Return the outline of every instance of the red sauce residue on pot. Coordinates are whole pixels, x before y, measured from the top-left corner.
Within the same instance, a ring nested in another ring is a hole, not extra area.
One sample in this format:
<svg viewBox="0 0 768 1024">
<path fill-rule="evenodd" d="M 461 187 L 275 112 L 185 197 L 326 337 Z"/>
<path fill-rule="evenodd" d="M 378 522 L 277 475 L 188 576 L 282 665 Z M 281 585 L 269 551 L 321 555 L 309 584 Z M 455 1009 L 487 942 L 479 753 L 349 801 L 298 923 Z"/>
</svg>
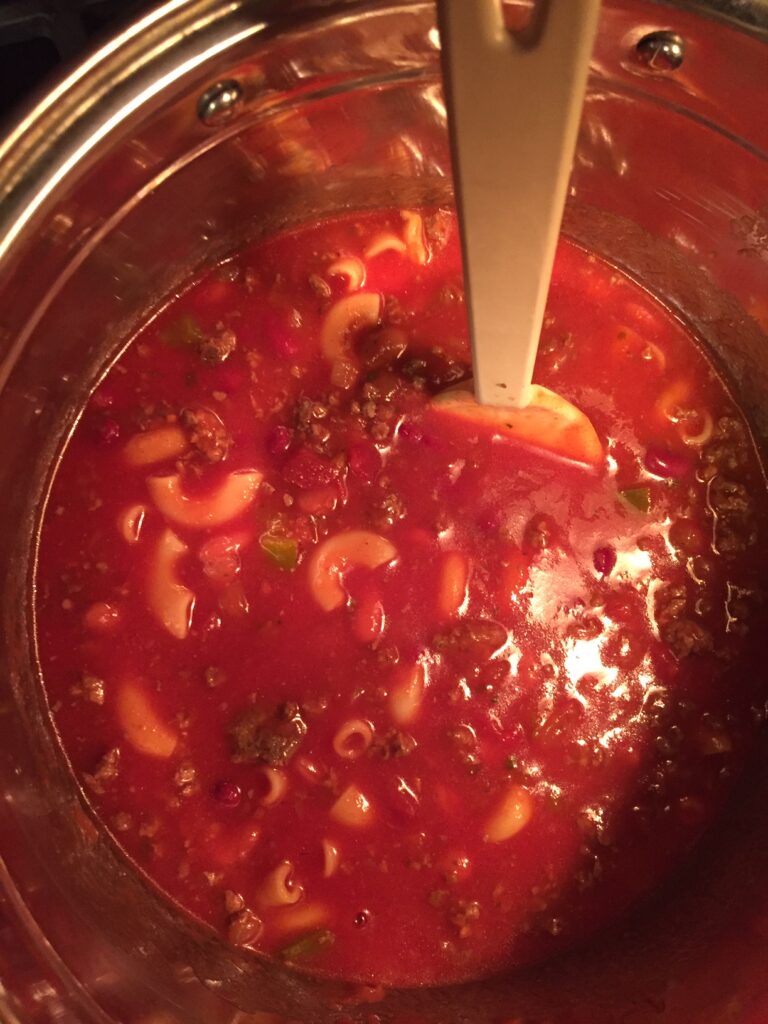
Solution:
<svg viewBox="0 0 768 1024">
<path fill-rule="evenodd" d="M 535 379 L 587 412 L 605 449 L 601 465 L 587 466 L 516 441 L 487 423 L 454 416 L 432 396 L 467 376 L 469 362 L 458 246 L 452 214 L 392 212 L 313 226 L 254 247 L 202 278 L 143 329 L 93 395 L 56 474 L 42 532 L 37 605 L 40 654 L 47 690 L 64 747 L 91 802 L 120 845 L 169 896 L 237 944 L 269 953 L 307 970 L 377 983 L 424 983 L 472 977 L 548 955 L 614 918 L 655 886 L 701 835 L 746 759 L 764 706 L 765 629 L 754 628 L 766 575 L 766 495 L 760 467 L 743 416 L 684 326 L 629 279 L 564 241 L 559 249 Z"/>
</svg>

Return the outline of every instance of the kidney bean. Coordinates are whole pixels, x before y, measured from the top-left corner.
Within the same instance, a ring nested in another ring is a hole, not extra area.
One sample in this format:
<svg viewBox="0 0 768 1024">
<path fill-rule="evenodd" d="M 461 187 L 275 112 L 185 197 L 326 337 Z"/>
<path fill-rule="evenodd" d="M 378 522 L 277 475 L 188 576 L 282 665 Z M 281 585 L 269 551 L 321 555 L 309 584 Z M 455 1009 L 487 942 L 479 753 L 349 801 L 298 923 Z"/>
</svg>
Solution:
<svg viewBox="0 0 768 1024">
<path fill-rule="evenodd" d="M 236 807 L 240 804 L 242 797 L 242 793 L 240 787 L 236 784 L 227 780 L 221 780 L 215 784 L 213 791 L 213 796 L 216 801 L 227 807 Z"/>
<path fill-rule="evenodd" d="M 659 477 L 678 479 L 686 476 L 691 471 L 691 461 L 683 455 L 661 447 L 650 447 L 646 452 L 644 460 L 645 468 L 652 474 Z"/>
<path fill-rule="evenodd" d="M 606 576 L 610 574 L 615 567 L 617 558 L 615 549 L 610 546 L 603 546 L 596 549 L 593 554 L 593 562 L 596 572 L 602 576 Z"/>
<path fill-rule="evenodd" d="M 294 439 L 294 431 L 290 428 L 284 425 L 275 425 L 267 436 L 266 443 L 267 450 L 270 455 L 275 457 L 284 455 L 289 451 Z"/>
</svg>

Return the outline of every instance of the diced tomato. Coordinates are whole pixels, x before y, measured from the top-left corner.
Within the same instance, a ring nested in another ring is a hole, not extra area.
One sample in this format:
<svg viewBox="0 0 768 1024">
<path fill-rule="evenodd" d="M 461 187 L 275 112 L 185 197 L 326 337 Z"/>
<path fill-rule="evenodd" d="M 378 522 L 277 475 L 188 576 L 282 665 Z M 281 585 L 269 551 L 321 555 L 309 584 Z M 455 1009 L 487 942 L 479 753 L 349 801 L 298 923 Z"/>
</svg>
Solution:
<svg viewBox="0 0 768 1024">
<path fill-rule="evenodd" d="M 298 496 L 297 503 L 301 510 L 313 515 L 318 515 L 332 512 L 337 506 L 339 499 L 339 492 L 337 486 L 328 486 L 306 491 Z"/>
<path fill-rule="evenodd" d="M 264 307 L 261 311 L 261 329 L 263 338 L 271 351 L 274 355 L 282 358 L 293 359 L 298 355 L 301 347 L 296 328 L 292 322 L 292 315 L 294 311 L 290 308 L 279 309 Z"/>
<path fill-rule="evenodd" d="M 283 470 L 284 479 L 289 484 L 303 490 L 309 490 L 330 484 L 339 474 L 338 467 L 329 459 L 314 452 L 306 447 L 293 454 Z"/>
<path fill-rule="evenodd" d="M 255 849 L 260 837 L 260 828 L 250 820 L 222 830 L 202 844 L 205 858 L 216 868 L 227 868 L 244 860 Z"/>
<path fill-rule="evenodd" d="M 387 778 L 384 790 L 385 809 L 392 823 L 401 827 L 406 823 L 412 823 L 418 814 L 420 801 L 412 785 L 404 778 L 396 774 Z"/>
<path fill-rule="evenodd" d="M 411 527 L 407 532 L 408 541 L 426 552 L 427 549 L 436 550 L 437 546 L 437 541 L 434 533 L 432 533 L 425 529 L 420 527 Z"/>
<path fill-rule="evenodd" d="M 349 472 L 364 483 L 371 483 L 380 472 L 382 463 L 380 454 L 373 444 L 366 443 L 358 443 L 351 447 L 348 454 Z"/>
<path fill-rule="evenodd" d="M 244 533 L 222 535 L 211 538 L 199 549 L 198 556 L 206 576 L 214 583 L 221 586 L 225 586 L 233 582 L 241 570 L 242 564 L 240 556 L 240 551 L 251 539 L 249 535 Z"/>
<path fill-rule="evenodd" d="M 86 611 L 84 617 L 84 622 L 87 628 L 96 632 L 111 632 L 118 626 L 121 618 L 120 610 L 116 605 L 105 602 L 98 602 L 91 605 Z"/>
<path fill-rule="evenodd" d="M 284 425 L 278 424 L 268 433 L 266 440 L 266 445 L 268 453 L 274 457 L 281 457 L 286 455 L 290 449 L 294 441 L 294 430 Z"/>
</svg>

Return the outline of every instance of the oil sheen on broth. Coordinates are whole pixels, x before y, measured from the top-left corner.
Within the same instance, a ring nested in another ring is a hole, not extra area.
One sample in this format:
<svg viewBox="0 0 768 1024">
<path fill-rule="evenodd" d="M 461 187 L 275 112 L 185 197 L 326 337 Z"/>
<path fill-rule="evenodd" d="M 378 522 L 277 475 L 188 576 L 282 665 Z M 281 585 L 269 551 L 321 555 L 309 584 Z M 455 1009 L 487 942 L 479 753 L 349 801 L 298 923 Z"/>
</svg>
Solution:
<svg viewBox="0 0 768 1024">
<path fill-rule="evenodd" d="M 122 848 L 165 894 L 235 943 L 314 972 L 374 983 L 423 984 L 471 978 L 550 955 L 618 916 L 677 866 L 719 808 L 748 757 L 764 709 L 765 630 L 751 628 L 766 576 L 766 498 L 762 471 L 741 412 L 685 327 L 632 281 L 565 241 L 559 248 L 535 378 L 588 413 L 605 448 L 602 463 L 592 468 L 502 436 L 490 426 L 448 416 L 432 396 L 469 375 L 469 356 L 456 225 L 449 211 L 392 211 L 315 225 L 250 248 L 200 279 L 145 326 L 92 395 L 55 476 L 42 530 L 36 623 L 45 684 L 64 748 L 91 804 Z"/>
</svg>

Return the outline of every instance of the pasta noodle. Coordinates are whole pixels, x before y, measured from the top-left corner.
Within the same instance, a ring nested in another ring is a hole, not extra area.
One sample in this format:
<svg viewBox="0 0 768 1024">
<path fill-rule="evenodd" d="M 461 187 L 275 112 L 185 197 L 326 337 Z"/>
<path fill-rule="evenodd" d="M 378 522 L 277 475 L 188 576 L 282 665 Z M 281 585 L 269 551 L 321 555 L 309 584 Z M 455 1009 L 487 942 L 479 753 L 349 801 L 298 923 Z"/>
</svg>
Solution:
<svg viewBox="0 0 768 1024">
<path fill-rule="evenodd" d="M 373 810 L 369 801 L 361 791 L 354 785 L 350 785 L 344 791 L 331 808 L 330 815 L 335 821 L 353 828 L 359 828 L 364 827 L 371 823 L 373 816 Z"/>
<path fill-rule="evenodd" d="M 666 357 L 663 351 L 655 344 L 647 340 L 638 331 L 624 324 L 618 331 L 616 337 L 616 346 L 620 354 L 631 357 L 638 362 L 654 363 L 659 372 L 663 372 L 666 367 Z"/>
<path fill-rule="evenodd" d="M 270 926 L 276 932 L 283 934 L 308 931 L 319 927 L 327 923 L 331 917 L 327 906 L 319 903 L 303 903 L 295 907 L 287 907 L 274 913 L 271 917 Z"/>
<path fill-rule="evenodd" d="M 681 438 L 686 445 L 693 447 L 701 447 L 708 443 L 712 436 L 714 429 L 714 423 L 711 414 L 707 411 L 699 412 L 694 408 L 686 407 L 684 403 L 688 400 L 691 388 L 691 382 L 686 379 L 680 379 L 671 384 L 656 401 L 655 408 L 660 415 L 676 424 Z M 701 428 L 693 433 L 688 430 L 688 419 L 701 419 Z"/>
<path fill-rule="evenodd" d="M 418 663 L 412 667 L 398 673 L 398 678 L 389 695 L 389 707 L 391 715 L 398 725 L 407 725 L 415 719 L 419 711 L 424 693 L 426 678 L 425 668 L 422 663 Z"/>
<path fill-rule="evenodd" d="M 349 291 L 355 291 L 362 287 L 365 283 L 366 275 L 365 267 L 362 261 L 356 257 L 347 257 L 336 260 L 327 269 L 327 273 L 333 276 L 344 276 L 347 278 Z"/>
<path fill-rule="evenodd" d="M 370 591 L 358 598 L 352 619 L 352 628 L 355 636 L 362 644 L 375 644 L 386 630 L 387 618 L 384 609 L 376 591 Z"/>
<path fill-rule="evenodd" d="M 309 561 L 309 584 L 313 596 L 324 611 L 331 611 L 345 604 L 347 599 L 342 583 L 342 574 L 351 567 L 377 568 L 397 558 L 397 549 L 383 536 L 364 530 L 350 530 L 337 534 L 318 545 Z"/>
<path fill-rule="evenodd" d="M 321 783 L 325 777 L 325 771 L 316 765 L 315 763 L 304 757 L 298 757 L 295 762 L 297 771 L 306 781 L 314 784 Z"/>
<path fill-rule="evenodd" d="M 178 457 L 184 453 L 188 447 L 188 442 L 186 436 L 179 426 L 169 425 L 134 435 L 126 444 L 123 451 L 126 462 L 132 466 L 144 466 Z"/>
<path fill-rule="evenodd" d="M 332 361 L 340 360 L 348 356 L 350 333 L 366 327 L 373 327 L 378 323 L 381 309 L 381 296 L 374 292 L 356 292 L 338 300 L 330 309 L 326 315 L 321 330 L 321 349 L 325 357 Z"/>
<path fill-rule="evenodd" d="M 506 792 L 496 810 L 485 826 L 484 837 L 486 841 L 496 843 L 510 839 L 524 828 L 529 822 L 533 813 L 533 801 L 527 790 L 520 786 L 514 784 Z"/>
<path fill-rule="evenodd" d="M 681 405 L 688 399 L 690 392 L 690 382 L 685 379 L 679 379 L 671 384 L 659 397 L 656 401 L 655 408 L 659 415 L 673 422 L 678 422 Z"/>
<path fill-rule="evenodd" d="M 425 243 L 423 229 L 423 219 L 421 215 L 413 211 L 402 210 L 401 215 L 405 222 L 404 237 L 410 258 L 418 264 L 423 265 L 429 261 L 429 252 Z"/>
<path fill-rule="evenodd" d="M 263 806 L 273 806 L 282 800 L 288 790 L 288 781 L 284 772 L 277 768 L 265 766 L 261 771 L 266 779 L 268 787 L 266 793 L 260 798 L 259 803 Z"/>
<path fill-rule="evenodd" d="M 643 346 L 642 355 L 643 359 L 656 363 L 657 367 L 663 372 L 666 367 L 666 357 L 664 353 L 658 346 L 651 342 L 646 341 Z"/>
<path fill-rule="evenodd" d="M 185 639 L 188 633 L 195 602 L 195 594 L 177 580 L 176 573 L 177 562 L 189 551 L 187 547 L 171 530 L 165 529 L 158 542 L 148 576 L 147 601 L 150 610 L 169 633 L 177 639 Z"/>
<path fill-rule="evenodd" d="M 119 531 L 128 544 L 133 544 L 138 543 L 146 514 L 146 507 L 141 504 L 136 504 L 124 510 L 119 517 L 118 524 Z"/>
<path fill-rule="evenodd" d="M 293 879 L 294 867 L 290 861 L 284 860 L 267 877 L 260 888 L 260 901 L 264 906 L 273 907 L 292 905 L 298 902 L 303 894 L 303 887 Z"/>
<path fill-rule="evenodd" d="M 126 682 L 118 689 L 117 706 L 118 719 L 123 733 L 130 744 L 138 751 L 153 757 L 167 759 L 175 752 L 178 736 L 160 719 L 141 685 L 136 682 Z"/>
<path fill-rule="evenodd" d="M 678 429 L 685 444 L 692 447 L 701 447 L 708 443 L 712 436 L 714 429 L 714 424 L 712 416 L 707 412 L 701 413 L 702 427 L 697 433 L 688 433 L 686 420 L 681 420 L 678 424 Z"/>
<path fill-rule="evenodd" d="M 385 232 L 376 236 L 363 252 L 366 259 L 372 259 L 381 254 L 388 251 L 393 251 L 399 253 L 403 253 L 407 251 L 406 243 L 395 235 L 390 232 Z"/>
<path fill-rule="evenodd" d="M 333 739 L 333 747 L 338 756 L 348 760 L 356 759 L 366 752 L 370 746 L 373 739 L 373 730 L 369 723 L 361 719 L 350 719 L 344 723 L 336 733 Z"/>
<path fill-rule="evenodd" d="M 204 528 L 220 526 L 242 514 L 254 501 L 263 475 L 254 469 L 230 473 L 212 494 L 191 497 L 183 493 L 180 474 L 147 478 L 147 485 L 154 503 L 166 518 L 179 525 L 194 528 Z"/>
<path fill-rule="evenodd" d="M 326 878 L 332 877 L 338 869 L 340 858 L 340 853 L 336 844 L 327 838 L 322 839 L 323 861 L 323 876 Z"/>
<path fill-rule="evenodd" d="M 467 592 L 469 577 L 469 563 L 467 558 L 459 552 L 455 551 L 446 554 L 443 559 L 440 577 L 438 597 L 438 612 L 442 618 L 451 618 L 460 614 L 467 600 Z"/>
</svg>

